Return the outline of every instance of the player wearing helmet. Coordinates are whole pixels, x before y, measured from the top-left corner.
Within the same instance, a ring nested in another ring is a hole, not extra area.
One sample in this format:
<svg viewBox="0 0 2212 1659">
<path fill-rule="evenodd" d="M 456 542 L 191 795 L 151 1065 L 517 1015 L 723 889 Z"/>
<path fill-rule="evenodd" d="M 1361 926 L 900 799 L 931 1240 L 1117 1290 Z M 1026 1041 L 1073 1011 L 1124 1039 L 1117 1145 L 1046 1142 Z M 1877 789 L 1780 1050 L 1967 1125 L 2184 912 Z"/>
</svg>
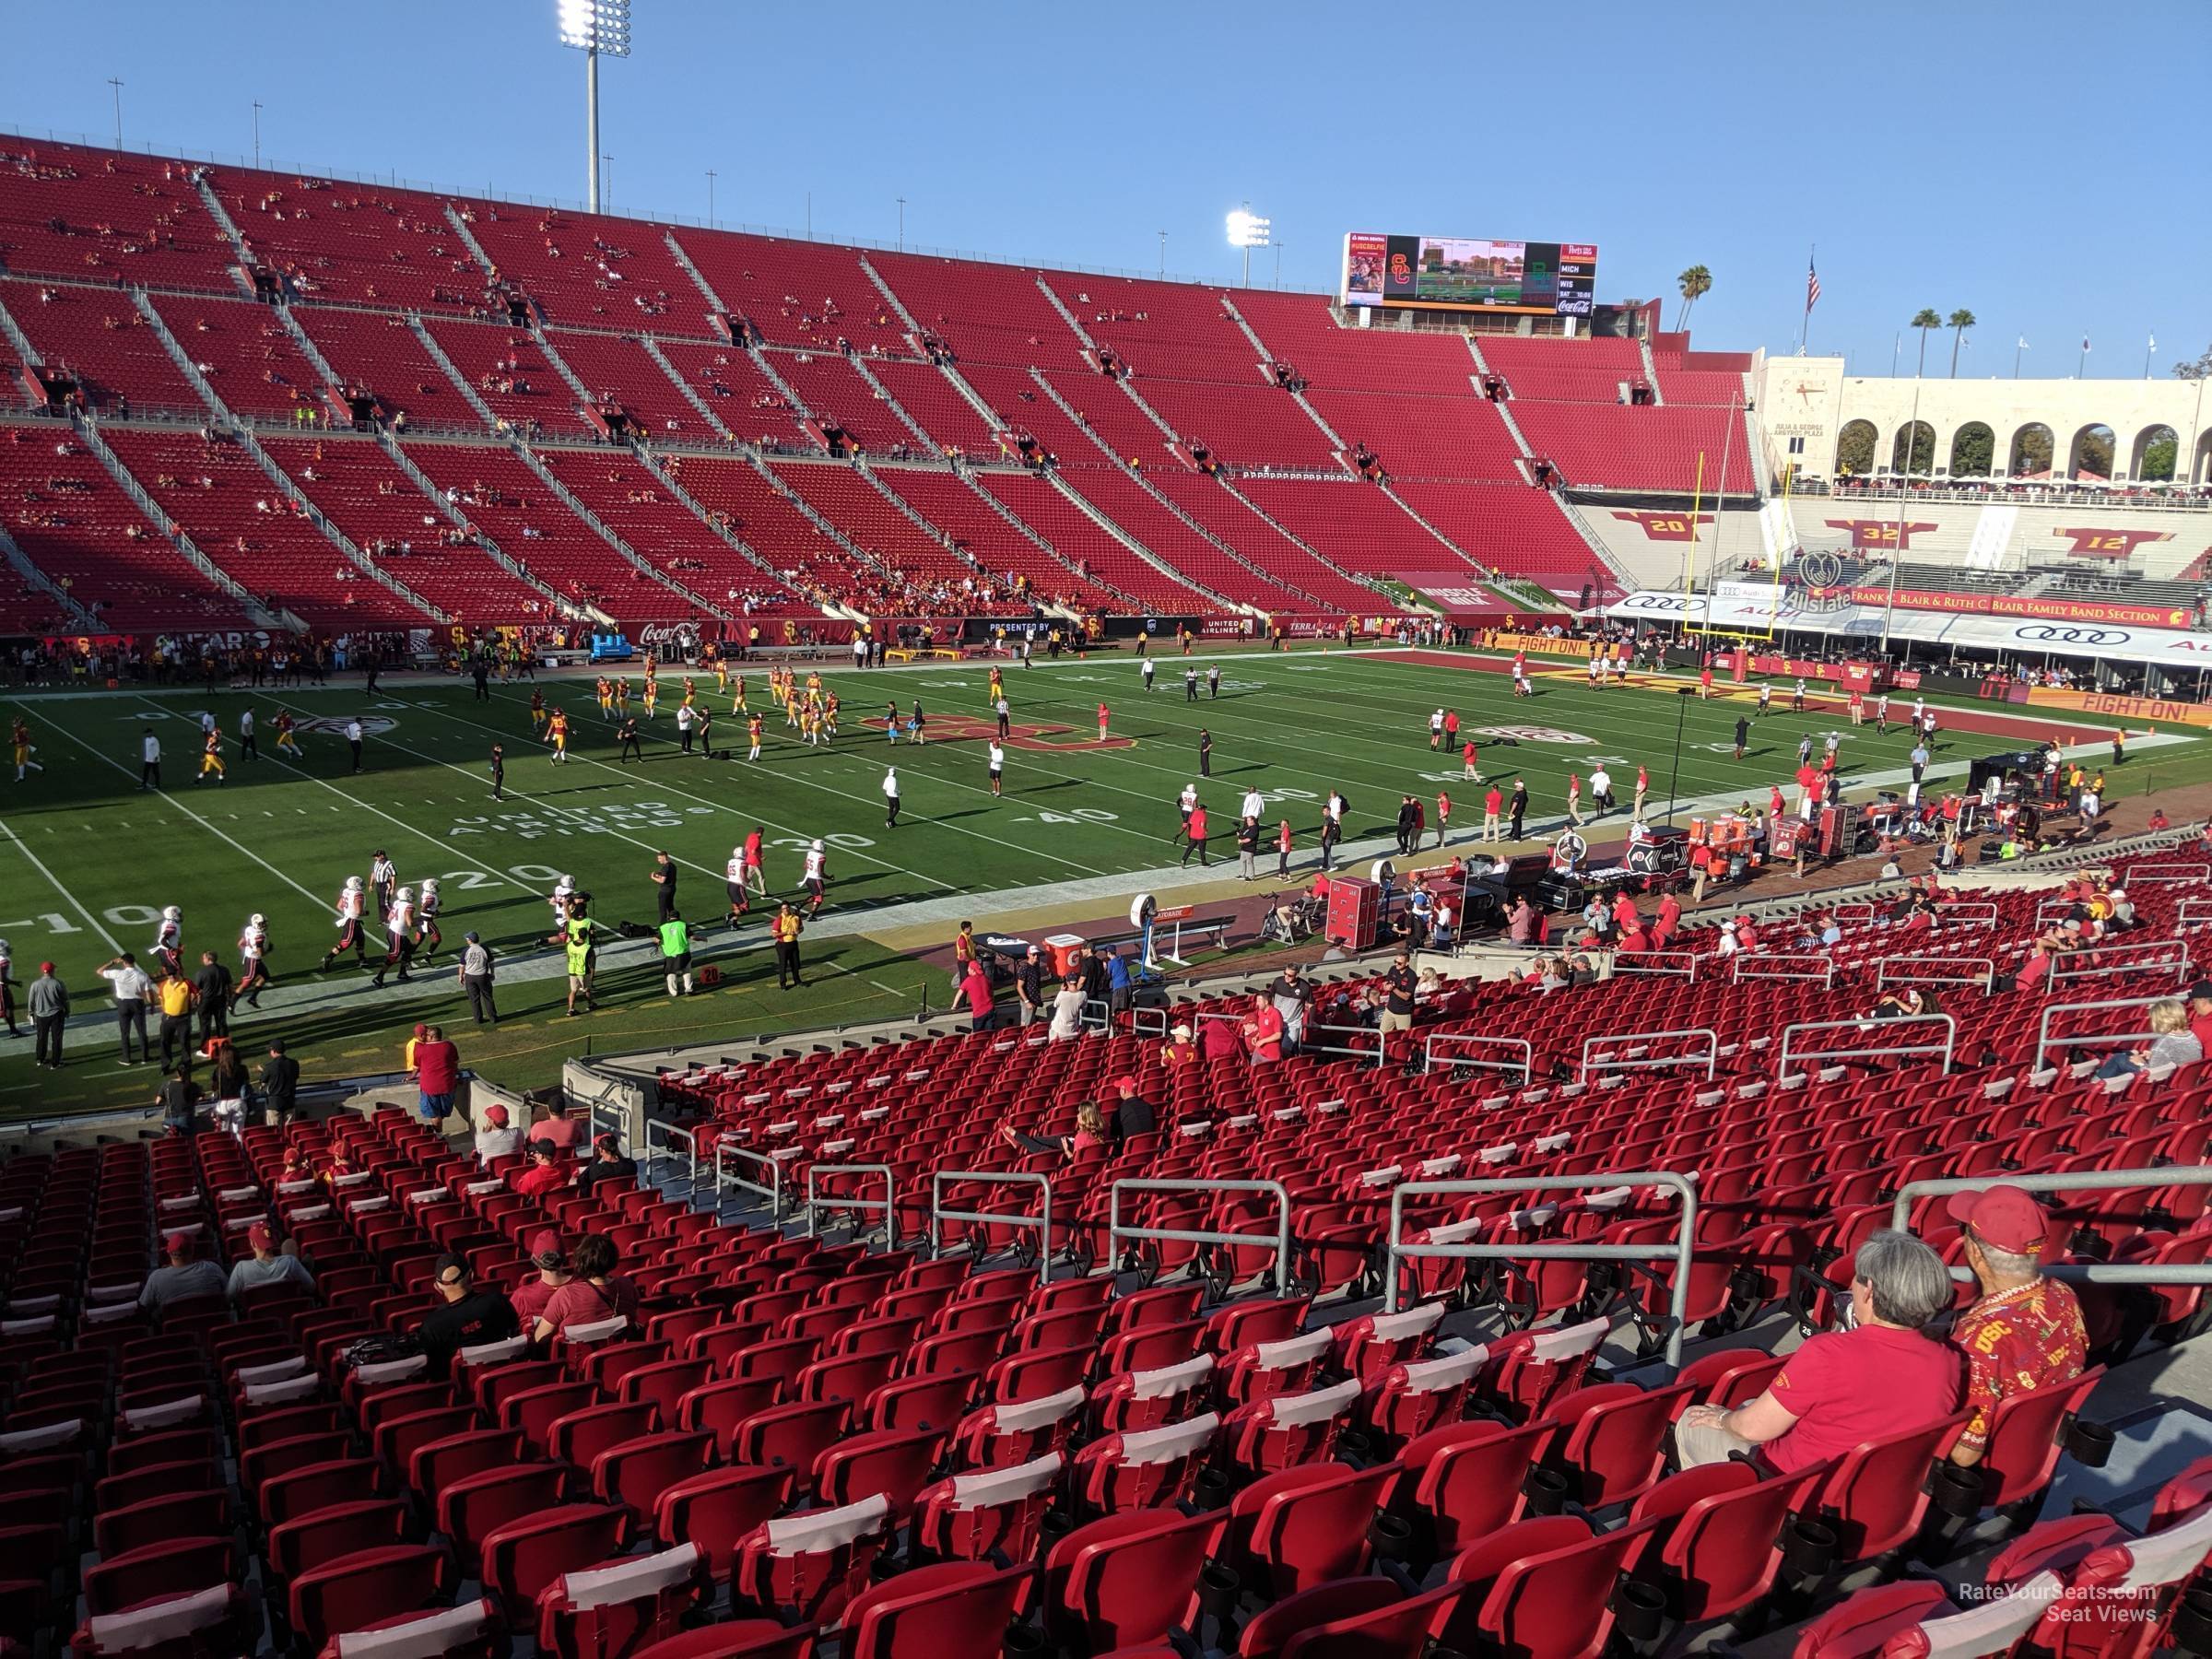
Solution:
<svg viewBox="0 0 2212 1659">
<path fill-rule="evenodd" d="M 725 891 L 728 906 L 728 919 L 730 926 L 735 929 L 740 917 L 749 911 L 749 896 L 746 874 L 746 848 L 740 844 L 734 847 L 725 866 Z"/>
<path fill-rule="evenodd" d="M 387 937 L 386 955 L 371 981 L 372 986 L 382 987 L 388 974 L 395 972 L 400 982 L 405 983 L 409 980 L 408 969 L 415 953 L 417 939 L 414 930 L 415 902 L 414 889 L 410 887 L 399 887 L 384 917 Z"/>
<path fill-rule="evenodd" d="M 365 961 L 365 944 L 363 924 L 366 898 L 365 885 L 360 876 L 348 876 L 334 905 L 336 914 L 335 924 L 339 930 L 339 939 L 320 963 L 320 971 L 328 971 L 337 958 L 351 949 L 359 965 Z"/>
<path fill-rule="evenodd" d="M 805 856 L 802 886 L 808 895 L 807 914 L 817 913 L 824 901 L 827 877 L 825 842 L 818 839 L 813 841 Z"/>
<path fill-rule="evenodd" d="M 265 916 L 256 912 L 250 916 L 238 939 L 241 971 L 231 996 L 233 1008 L 241 1001 L 257 1009 L 259 994 L 272 983 L 265 961 L 269 947 Z"/>
<path fill-rule="evenodd" d="M 182 907 L 171 905 L 163 909 L 152 954 L 170 975 L 181 974 L 182 926 Z"/>
<path fill-rule="evenodd" d="M 438 889 L 437 878 L 426 877 L 423 880 L 417 908 L 419 930 L 419 953 L 426 962 L 434 956 L 443 938 L 436 920 L 441 908 L 441 899 Z"/>
<path fill-rule="evenodd" d="M 10 1036 L 23 1035 L 17 1024 L 12 970 L 12 952 L 7 941 L 0 938 L 0 1017 L 4 1017 Z"/>
</svg>

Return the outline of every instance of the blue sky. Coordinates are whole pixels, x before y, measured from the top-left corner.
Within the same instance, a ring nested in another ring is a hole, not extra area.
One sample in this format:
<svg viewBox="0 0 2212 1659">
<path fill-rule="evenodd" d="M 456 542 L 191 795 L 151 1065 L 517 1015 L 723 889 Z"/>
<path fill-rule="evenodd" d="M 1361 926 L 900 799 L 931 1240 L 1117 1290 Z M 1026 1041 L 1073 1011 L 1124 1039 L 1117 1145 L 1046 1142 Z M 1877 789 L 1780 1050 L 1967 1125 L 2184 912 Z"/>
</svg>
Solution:
<svg viewBox="0 0 2212 1659">
<path fill-rule="evenodd" d="M 2156 372 L 2212 343 L 2212 214 L 2204 206 L 2203 81 L 2212 60 L 2212 6 L 2204 0 L 2131 0 L 2107 13 L 2033 0 L 1993 9 L 1872 0 L 1851 6 L 1705 0 L 1675 8 L 1593 3 L 1534 12 L 1275 4 L 913 6 L 855 0 L 830 8 L 739 5 L 734 0 L 634 0 L 635 56 L 603 69 L 603 135 L 615 210 L 705 217 L 711 167 L 719 220 L 797 229 L 810 217 L 817 234 L 892 241 L 902 194 L 909 244 L 1088 266 L 1156 269 L 1164 229 L 1169 271 L 1235 281 L 1221 219 L 1245 199 L 1277 224 L 1284 287 L 1331 288 L 1347 229 L 1597 241 L 1602 300 L 1666 294 L 1672 326 L 1676 272 L 1702 262 L 1716 277 L 1693 323 L 1700 345 L 1794 349 L 1808 246 L 1818 243 L 1822 290 L 1810 346 L 1849 355 L 1853 373 L 1888 373 L 1898 330 L 1923 305 L 1979 314 L 1961 375 L 2011 374 L 2016 337 L 2030 340 L 2024 373 L 2072 375 L 2086 332 L 2091 374 L 2140 376 L 2152 333 Z M 112 135 L 111 76 L 123 79 L 124 136 L 131 147 L 246 155 L 259 100 L 264 156 L 288 165 L 541 198 L 582 195 L 582 59 L 555 41 L 552 0 L 198 5 L 111 1 L 18 8 L 0 75 L 0 119 L 24 131 Z M 1948 371 L 1948 336 L 1929 342 L 1930 370 Z M 1274 280 L 1276 255 L 1260 253 L 1253 280 Z"/>
</svg>

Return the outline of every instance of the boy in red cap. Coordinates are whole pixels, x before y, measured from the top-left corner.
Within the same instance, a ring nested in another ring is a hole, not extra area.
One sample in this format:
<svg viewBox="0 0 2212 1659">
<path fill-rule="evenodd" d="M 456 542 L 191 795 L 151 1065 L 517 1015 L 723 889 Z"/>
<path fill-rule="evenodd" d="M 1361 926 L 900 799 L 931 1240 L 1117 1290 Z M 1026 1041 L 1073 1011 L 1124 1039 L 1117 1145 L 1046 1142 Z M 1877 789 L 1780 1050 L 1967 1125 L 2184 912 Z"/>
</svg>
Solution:
<svg viewBox="0 0 2212 1659">
<path fill-rule="evenodd" d="M 2024 1189 L 2002 1183 L 1951 1197 L 1947 1214 L 1963 1228 L 1965 1263 L 1974 1274 L 1981 1296 L 1954 1323 L 1949 1339 L 1963 1351 L 1969 1367 L 1964 1406 L 1972 1415 L 1949 1455 L 1954 1464 L 1976 1465 L 1983 1456 L 1991 1418 L 2000 1401 L 2078 1376 L 2086 1352 L 2086 1333 L 2078 1300 L 2069 1286 L 2041 1275 L 2039 1265 L 2049 1234 L 2049 1216 Z"/>
<path fill-rule="evenodd" d="M 538 1230 L 531 1238 L 531 1263 L 538 1271 L 538 1277 L 518 1287 L 510 1299 L 516 1312 L 519 1327 L 527 1332 L 559 1288 L 570 1282 L 567 1256 L 558 1231 L 550 1228 Z"/>
</svg>

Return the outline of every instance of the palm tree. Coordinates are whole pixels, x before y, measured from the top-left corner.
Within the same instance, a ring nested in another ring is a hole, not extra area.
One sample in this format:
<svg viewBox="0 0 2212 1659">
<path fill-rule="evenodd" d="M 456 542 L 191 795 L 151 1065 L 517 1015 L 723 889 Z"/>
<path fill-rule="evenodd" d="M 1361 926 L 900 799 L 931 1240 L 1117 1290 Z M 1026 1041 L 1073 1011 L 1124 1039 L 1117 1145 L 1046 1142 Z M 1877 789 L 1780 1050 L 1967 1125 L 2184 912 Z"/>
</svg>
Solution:
<svg viewBox="0 0 2212 1659">
<path fill-rule="evenodd" d="M 1957 362 L 1963 332 L 1976 325 L 1978 320 L 1970 310 L 1962 308 L 1952 311 L 1946 324 L 1954 330 L 1954 344 L 1951 357 L 1950 378 L 1956 378 Z"/>
<path fill-rule="evenodd" d="M 1912 318 L 1909 325 L 1921 331 L 1922 335 L 1916 378 L 1924 371 L 1924 357 L 1926 341 L 1929 331 L 1945 325 L 1942 316 L 1932 308 L 1924 308 Z"/>
<path fill-rule="evenodd" d="M 1686 330 L 1689 313 L 1696 300 L 1712 288 L 1712 277 L 1708 268 L 1701 265 L 1694 265 L 1681 273 L 1677 278 L 1683 303 L 1677 320 L 1677 333 Z"/>
</svg>

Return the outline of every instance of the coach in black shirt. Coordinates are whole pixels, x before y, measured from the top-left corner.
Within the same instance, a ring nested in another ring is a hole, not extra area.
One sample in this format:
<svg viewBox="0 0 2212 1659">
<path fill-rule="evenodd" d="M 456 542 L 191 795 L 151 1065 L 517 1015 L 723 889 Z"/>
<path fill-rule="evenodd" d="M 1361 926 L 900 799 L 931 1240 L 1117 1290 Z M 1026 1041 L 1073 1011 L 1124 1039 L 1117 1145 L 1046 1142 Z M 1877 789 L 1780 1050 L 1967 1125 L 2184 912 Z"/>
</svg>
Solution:
<svg viewBox="0 0 2212 1659">
<path fill-rule="evenodd" d="M 201 966 L 192 981 L 197 993 L 198 1035 L 203 1048 L 212 1035 L 228 1036 L 228 1015 L 234 981 L 231 971 L 218 959 L 213 951 L 203 952 Z"/>
<path fill-rule="evenodd" d="M 465 1257 L 450 1253 L 439 1258 L 432 1287 L 443 1304 L 425 1317 L 418 1334 L 433 1376 L 445 1376 L 454 1353 L 461 1347 L 500 1340 L 517 1334 L 517 1314 L 506 1295 L 495 1288 L 474 1287 Z"/>
<path fill-rule="evenodd" d="M 288 1122 L 296 1107 L 296 1094 L 300 1073 L 300 1063 L 287 1054 L 282 1041 L 274 1041 L 269 1044 L 268 1058 L 259 1080 L 265 1112 L 274 1114 L 279 1125 Z"/>
</svg>

